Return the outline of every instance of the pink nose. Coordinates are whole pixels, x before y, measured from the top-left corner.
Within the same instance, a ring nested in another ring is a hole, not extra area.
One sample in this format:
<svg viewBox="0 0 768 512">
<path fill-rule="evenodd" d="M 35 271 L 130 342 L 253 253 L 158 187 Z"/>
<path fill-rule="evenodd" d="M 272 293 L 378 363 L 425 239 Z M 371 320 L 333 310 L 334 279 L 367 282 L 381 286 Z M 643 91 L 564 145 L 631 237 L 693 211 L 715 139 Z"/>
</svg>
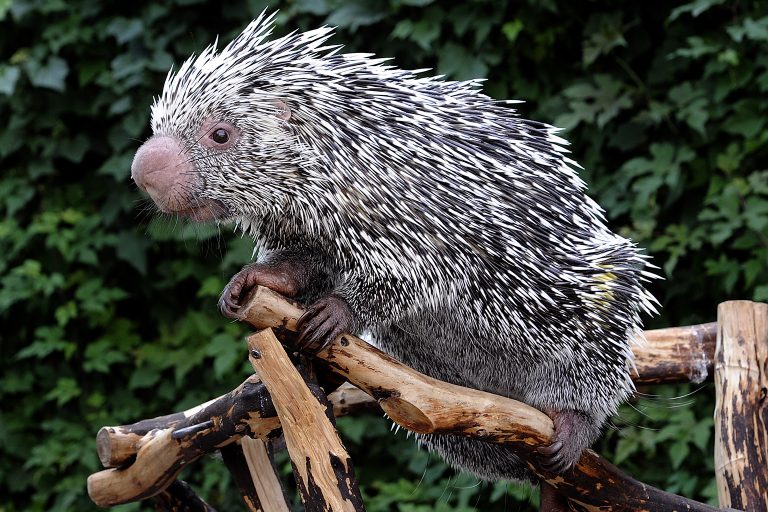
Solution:
<svg viewBox="0 0 768 512">
<path fill-rule="evenodd" d="M 177 139 L 167 136 L 154 136 L 140 147 L 135 156 L 131 168 L 131 175 L 133 179 L 140 188 L 148 193 L 153 200 L 162 210 L 169 211 L 175 210 L 177 205 L 174 205 L 174 189 L 184 188 L 185 181 L 189 181 L 193 175 L 192 166 Z"/>
</svg>

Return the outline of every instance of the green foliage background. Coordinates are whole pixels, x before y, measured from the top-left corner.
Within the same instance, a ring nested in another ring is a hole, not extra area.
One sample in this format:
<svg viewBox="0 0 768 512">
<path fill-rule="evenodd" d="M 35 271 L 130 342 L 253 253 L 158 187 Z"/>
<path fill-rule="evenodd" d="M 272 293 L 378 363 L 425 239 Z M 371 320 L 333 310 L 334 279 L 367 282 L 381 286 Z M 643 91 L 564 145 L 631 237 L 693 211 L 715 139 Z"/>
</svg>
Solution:
<svg viewBox="0 0 768 512">
<path fill-rule="evenodd" d="M 128 177 L 132 154 L 148 133 L 149 106 L 170 67 L 220 36 L 227 41 L 265 7 L 258 1 L 103 2 L 95 0 L 0 0 L 0 211 L 0 423 L 0 512 L 93 510 L 85 492 L 85 477 L 99 468 L 93 438 L 99 426 L 126 423 L 191 406 L 232 388 L 247 374 L 242 328 L 218 317 L 216 296 L 227 280 L 250 256 L 250 242 L 233 235 L 227 227 L 196 226 L 155 216 Z M 578 1 L 505 1 L 433 2 L 429 0 L 311 1 L 282 2 L 277 33 L 329 24 L 340 26 L 336 40 L 350 49 L 392 56 L 400 67 L 430 67 L 455 79 L 487 77 L 486 92 L 497 98 L 524 98 L 520 114 L 564 127 L 593 194 L 604 207 L 614 228 L 647 248 L 667 279 L 652 285 L 664 307 L 662 316 L 648 322 L 652 327 L 714 320 L 716 303 L 731 298 L 768 300 L 768 175 L 765 95 L 768 89 L 768 2 L 699 0 L 688 3 Z M 643 389 L 656 394 L 624 408 L 597 449 L 643 480 L 704 501 L 714 496 L 712 450 L 712 390 L 706 386 L 688 397 L 689 387 Z M 370 511 L 524 510 L 532 492 L 508 484 L 479 484 L 473 477 L 458 475 L 399 434 L 394 436 L 383 418 L 343 419 L 339 424 L 356 462 Z M 219 462 L 211 458 L 183 474 L 220 510 L 242 510 L 236 491 Z"/>
</svg>

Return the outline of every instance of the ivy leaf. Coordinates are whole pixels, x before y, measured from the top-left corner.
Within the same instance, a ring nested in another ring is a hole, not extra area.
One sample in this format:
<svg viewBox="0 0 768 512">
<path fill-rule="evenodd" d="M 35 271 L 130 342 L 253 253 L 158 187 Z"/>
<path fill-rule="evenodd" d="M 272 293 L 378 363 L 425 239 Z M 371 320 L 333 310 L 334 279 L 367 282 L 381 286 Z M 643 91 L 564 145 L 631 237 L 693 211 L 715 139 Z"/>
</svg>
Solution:
<svg viewBox="0 0 768 512">
<path fill-rule="evenodd" d="M 392 33 L 393 37 L 405 39 L 409 39 L 417 43 L 423 50 L 430 50 L 433 42 L 440 36 L 440 24 L 430 19 L 426 18 L 416 22 L 409 20 L 403 20 L 398 23 Z"/>
<path fill-rule="evenodd" d="M 65 80 L 69 72 L 69 67 L 66 61 L 58 57 L 51 57 L 44 65 L 35 60 L 28 60 L 25 66 L 26 71 L 31 83 L 37 87 L 46 88 L 62 92 L 65 90 Z"/>
<path fill-rule="evenodd" d="M 627 42 L 622 33 L 622 17 L 621 12 L 609 15 L 596 15 L 591 17 L 585 28 L 585 32 L 588 36 L 583 43 L 583 65 L 588 66 L 591 64 L 601 55 L 607 55 L 615 48 L 621 46 L 626 46 Z"/>
<path fill-rule="evenodd" d="M 726 2 L 726 0 L 696 0 L 673 9 L 668 18 L 668 22 L 672 22 L 685 13 L 689 13 L 695 18 L 715 6 L 720 5 Z"/>
<path fill-rule="evenodd" d="M 763 42 L 768 41 L 768 16 L 756 20 L 749 18 L 744 19 L 742 23 L 738 25 L 732 25 L 725 28 L 727 32 L 735 42 L 740 43 L 746 38 L 750 40 Z"/>
<path fill-rule="evenodd" d="M 346 3 L 334 10 L 326 20 L 327 25 L 342 27 L 354 32 L 361 26 L 371 25 L 383 19 L 387 14 L 387 9 L 385 4 L 380 1 L 374 0 L 369 2 L 354 2 Z"/>
<path fill-rule="evenodd" d="M 151 244 L 151 240 L 145 237 L 141 236 L 127 230 L 118 236 L 116 248 L 118 257 L 122 260 L 127 262 L 133 266 L 141 275 L 147 274 L 147 251 Z"/>
<path fill-rule="evenodd" d="M 756 286 L 753 295 L 753 300 L 759 302 L 768 302 L 768 284 Z"/>
<path fill-rule="evenodd" d="M 113 19 L 105 28 L 105 33 L 112 36 L 117 40 L 118 44 L 123 44 L 139 36 L 142 32 L 144 27 L 141 19 L 134 18 L 130 19 L 122 17 L 118 17 Z"/>
<path fill-rule="evenodd" d="M 679 468 L 682 463 L 689 454 L 690 450 L 688 442 L 683 440 L 672 444 L 669 451 L 669 456 L 672 463 L 672 467 L 675 469 Z"/>
<path fill-rule="evenodd" d="M 623 437 L 618 440 L 613 462 L 615 464 L 620 464 L 633 454 L 639 450 L 639 444 L 636 438 L 632 437 Z"/>
<path fill-rule="evenodd" d="M 506 38 L 510 43 L 514 43 L 519 35 L 522 31 L 524 27 L 523 22 L 519 19 L 512 20 L 514 21 L 506 22 L 502 27 L 502 32 Z"/>
<path fill-rule="evenodd" d="M 56 404 L 60 406 L 81 395 L 81 389 L 76 380 L 72 378 L 59 378 L 56 383 L 55 387 L 50 392 L 45 395 L 46 400 L 56 400 Z"/>
<path fill-rule="evenodd" d="M 438 72 L 456 80 L 465 80 L 485 77 L 488 70 L 487 66 L 475 55 L 470 54 L 465 47 L 452 43 L 447 43 L 438 53 Z"/>
<path fill-rule="evenodd" d="M 133 390 L 152 387 L 160 380 L 161 375 L 157 368 L 146 366 L 140 366 L 134 370 L 128 382 L 128 389 Z"/>
<path fill-rule="evenodd" d="M 4 20 L 11 7 L 13 3 L 13 0 L 0 0 L 0 21 Z"/>
<path fill-rule="evenodd" d="M 16 84 L 20 75 L 20 69 L 16 66 L 0 66 L 0 93 L 1 93 L 7 96 L 11 96 L 15 90 Z"/>
</svg>

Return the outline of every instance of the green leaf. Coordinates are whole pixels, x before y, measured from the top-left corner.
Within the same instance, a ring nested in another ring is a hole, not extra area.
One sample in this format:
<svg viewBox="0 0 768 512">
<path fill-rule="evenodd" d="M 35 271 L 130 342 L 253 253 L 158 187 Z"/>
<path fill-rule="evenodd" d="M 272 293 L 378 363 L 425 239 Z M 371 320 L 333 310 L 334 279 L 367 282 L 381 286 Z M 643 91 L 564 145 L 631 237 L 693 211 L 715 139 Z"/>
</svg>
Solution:
<svg viewBox="0 0 768 512">
<path fill-rule="evenodd" d="M 142 20 L 138 19 L 131 19 L 120 17 L 114 19 L 105 27 L 105 33 L 112 36 L 117 40 L 118 44 L 123 44 L 136 38 L 142 33 L 144 28 Z"/>
<path fill-rule="evenodd" d="M 58 145 L 58 154 L 63 157 L 75 163 L 81 162 L 86 152 L 89 148 L 90 144 L 86 136 L 82 134 L 78 134 L 72 138 L 67 138 L 60 141 Z"/>
<path fill-rule="evenodd" d="M 133 390 L 152 387 L 159 382 L 161 375 L 158 369 L 147 366 L 140 366 L 134 370 L 128 382 L 128 389 Z"/>
<path fill-rule="evenodd" d="M 622 437 L 618 441 L 614 458 L 612 463 L 619 465 L 633 454 L 639 450 L 639 445 L 636 439 L 626 437 Z"/>
<path fill-rule="evenodd" d="M 145 275 L 147 272 L 147 250 L 151 245 L 151 241 L 145 237 L 139 236 L 135 233 L 131 232 L 124 232 L 118 236 L 116 249 L 118 258 L 131 264 L 140 274 Z"/>
<path fill-rule="evenodd" d="M 12 5 L 13 1 L 14 0 L 0 0 L 0 21 L 4 20 Z"/>
<path fill-rule="evenodd" d="M 463 80 L 479 78 L 483 78 L 487 72 L 487 66 L 474 55 L 470 55 L 464 47 L 453 43 L 448 43 L 439 50 L 438 55 L 438 72 L 456 80 Z"/>
<path fill-rule="evenodd" d="M 715 6 L 723 4 L 727 0 L 695 0 L 693 1 L 673 9 L 668 18 L 668 21 L 671 22 L 675 20 L 683 14 L 689 13 L 695 18 Z"/>
<path fill-rule="evenodd" d="M 514 43 L 521 32 L 525 28 L 523 23 L 521 19 L 517 19 L 505 23 L 502 27 L 502 32 L 506 38 L 510 43 Z"/>
<path fill-rule="evenodd" d="M 757 20 L 750 18 L 745 18 L 741 24 L 728 26 L 726 30 L 733 40 L 738 43 L 741 43 L 745 38 L 754 41 L 768 41 L 768 16 L 767 16 Z"/>
<path fill-rule="evenodd" d="M 56 400 L 57 405 L 61 406 L 62 405 L 77 397 L 81 394 L 81 389 L 76 380 L 72 378 L 59 378 L 56 383 L 55 387 L 50 392 L 45 395 L 46 400 Z"/>
<path fill-rule="evenodd" d="M 690 450 L 687 441 L 679 441 L 671 445 L 669 452 L 669 457 L 673 468 L 676 469 L 680 467 L 682 463 L 689 454 Z"/>
<path fill-rule="evenodd" d="M 612 15 L 598 15 L 591 17 L 585 29 L 585 33 L 589 36 L 583 41 L 583 65 L 588 66 L 594 62 L 599 56 L 609 54 L 614 48 L 619 47 L 627 46 L 627 42 L 623 36 L 622 19 L 622 13 L 617 13 Z"/>
<path fill-rule="evenodd" d="M 13 94 L 16 87 L 16 84 L 20 75 L 20 69 L 16 66 L 12 66 L 0 65 L 0 93 L 9 96 Z M 0 4 L 0 20 L 4 14 L 2 11 L 2 7 Z"/>
<path fill-rule="evenodd" d="M 128 356 L 121 350 L 117 347 L 113 347 L 113 341 L 105 338 L 93 343 L 89 344 L 85 351 L 85 361 L 82 368 L 87 372 L 109 373 L 111 366 L 117 363 L 122 363 L 129 360 Z"/>
<path fill-rule="evenodd" d="M 387 14 L 387 9 L 383 2 L 377 0 L 373 0 L 368 2 L 355 2 L 345 3 L 340 7 L 334 10 L 326 20 L 327 25 L 342 27 L 354 32 L 361 26 L 366 26 L 371 25 L 383 19 Z"/>
<path fill-rule="evenodd" d="M 44 65 L 35 60 L 31 60 L 26 62 L 25 68 L 30 81 L 35 87 L 46 88 L 61 92 L 65 91 L 65 80 L 69 72 L 69 66 L 66 61 L 58 57 L 50 57 Z"/>
</svg>

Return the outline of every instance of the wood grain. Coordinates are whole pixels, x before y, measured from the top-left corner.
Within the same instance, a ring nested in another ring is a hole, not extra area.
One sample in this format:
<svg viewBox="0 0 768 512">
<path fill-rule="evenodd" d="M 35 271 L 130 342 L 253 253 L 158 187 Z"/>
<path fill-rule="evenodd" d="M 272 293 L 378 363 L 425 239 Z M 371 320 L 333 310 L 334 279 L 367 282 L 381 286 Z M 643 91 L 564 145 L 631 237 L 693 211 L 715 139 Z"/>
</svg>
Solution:
<svg viewBox="0 0 768 512">
<path fill-rule="evenodd" d="M 293 365 L 271 329 L 266 329 L 248 337 L 251 364 L 268 389 L 282 426 L 289 454 L 293 464 L 298 489 L 307 511 L 359 511 L 364 510 L 360 493 L 354 474 L 351 460 L 339 437 L 326 409 L 307 386 L 301 375 Z"/>
<path fill-rule="evenodd" d="M 751 512 L 768 511 L 768 305 L 745 301 L 730 301 L 718 305 L 718 328 L 715 376 L 716 394 L 715 417 L 715 465 L 720 505 Z"/>
</svg>

